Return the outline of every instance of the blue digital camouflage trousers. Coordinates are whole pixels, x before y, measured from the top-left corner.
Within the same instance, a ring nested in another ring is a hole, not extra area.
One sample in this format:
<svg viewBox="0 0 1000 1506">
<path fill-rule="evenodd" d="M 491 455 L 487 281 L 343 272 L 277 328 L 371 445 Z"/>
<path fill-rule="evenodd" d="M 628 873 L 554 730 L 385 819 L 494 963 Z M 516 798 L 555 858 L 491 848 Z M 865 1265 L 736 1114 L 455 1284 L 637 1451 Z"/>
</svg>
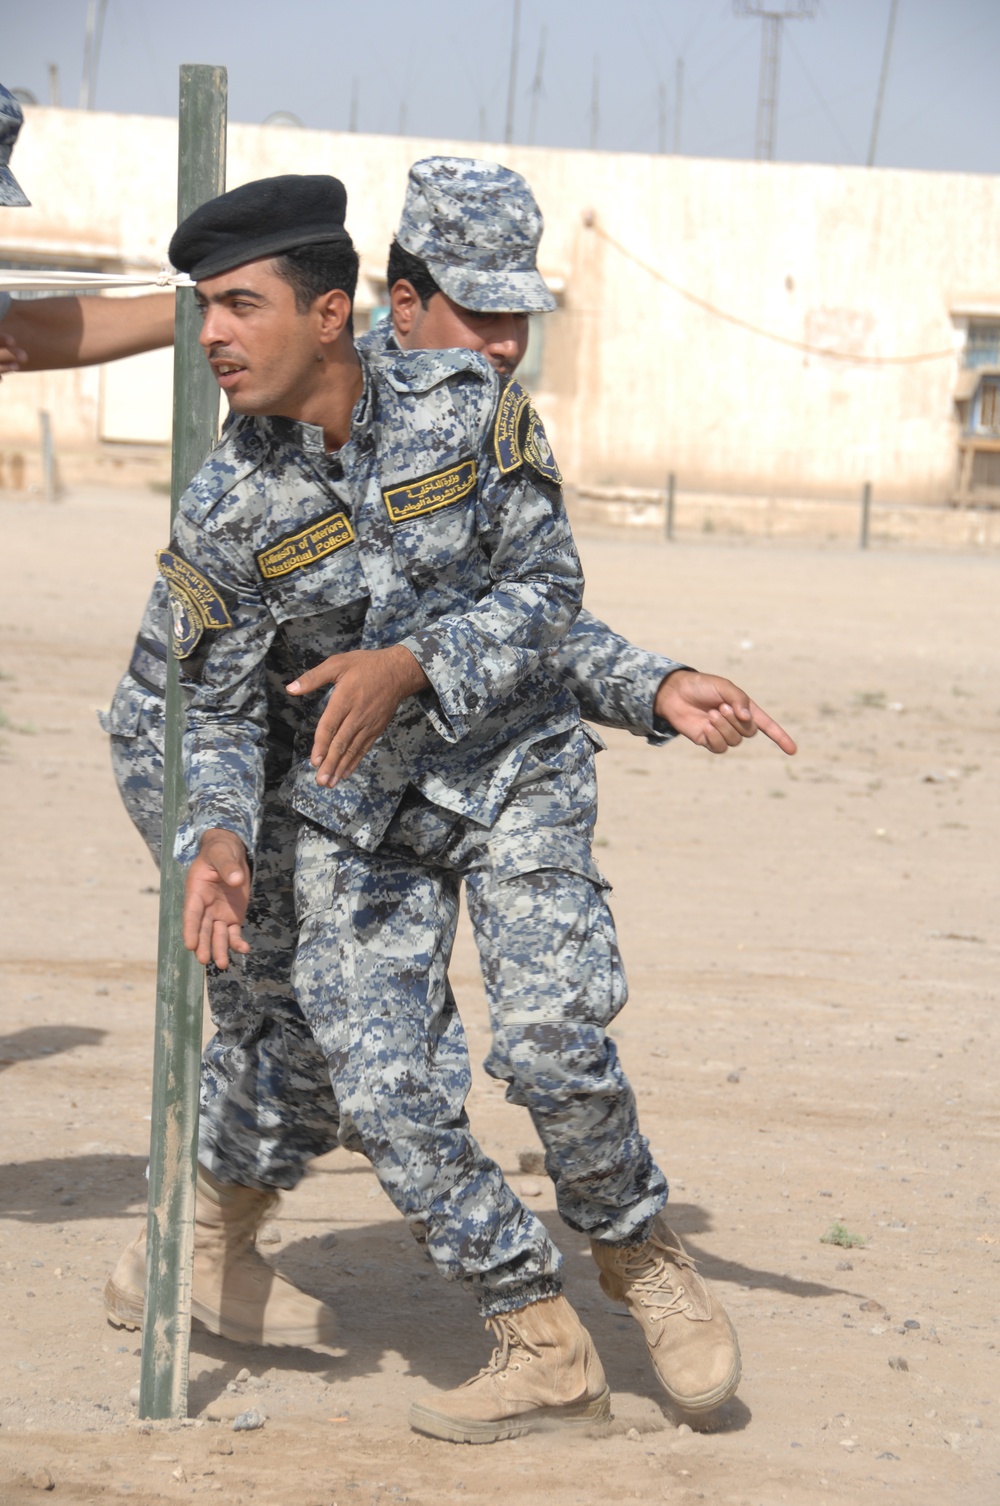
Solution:
<svg viewBox="0 0 1000 1506">
<path fill-rule="evenodd" d="M 592 750 L 580 730 L 531 748 L 499 820 L 489 832 L 411 795 L 374 856 L 294 816 L 276 793 L 284 768 L 270 767 L 251 904 L 244 930 L 253 950 L 224 973 L 208 969 L 209 1004 L 216 1030 L 203 1055 L 198 1159 L 222 1181 L 266 1188 L 293 1188 L 309 1160 L 340 1143 L 371 1156 L 382 1184 L 446 1276 L 466 1280 L 488 1316 L 558 1290 L 561 1259 L 537 1218 L 520 1203 L 471 1135 L 464 1107 L 471 1079 L 465 1036 L 446 977 L 463 878 L 486 983 L 494 1036 L 486 1070 L 508 1084 L 507 1099 L 528 1108 L 542 1141 L 562 1216 L 570 1226 L 606 1243 L 637 1243 L 666 1199 L 667 1187 L 638 1129 L 634 1098 L 605 1028 L 625 1002 L 626 988 L 603 880 L 589 856 L 595 798 Z M 163 726 L 154 704 L 129 735 L 111 732 L 112 763 L 126 808 L 155 856 L 160 850 Z"/>
<path fill-rule="evenodd" d="M 508 1100 L 527 1107 L 542 1141 L 561 1216 L 571 1227 L 604 1243 L 640 1243 L 668 1190 L 639 1130 L 635 1100 L 606 1028 L 625 1002 L 626 986 L 603 880 L 590 855 L 596 796 L 592 746 L 580 727 L 532 747 L 500 816 L 488 831 L 409 792 L 374 855 L 308 822 L 299 831 L 295 886 L 301 933 L 292 977 L 302 1010 L 330 1065 L 345 1133 L 360 1141 L 396 1208 L 425 1231 L 429 1253 L 445 1277 L 464 1280 L 476 1293 L 486 1317 L 559 1290 L 560 1257 L 537 1218 L 521 1204 L 472 1136 L 464 1106 L 470 1083 L 467 1054 L 457 1048 L 445 984 L 463 880 L 489 1001 L 493 1039 L 486 1070 L 508 1084 Z"/>
<path fill-rule="evenodd" d="M 252 948 L 248 957 L 235 956 L 228 971 L 207 968 L 207 994 L 215 1031 L 203 1054 L 200 1091 L 199 1161 L 221 1181 L 249 1186 L 290 1189 L 300 1181 L 309 1160 L 337 1146 L 339 1117 L 326 1062 L 302 1016 L 291 987 L 291 971 L 297 932 L 293 898 L 294 851 L 298 820 L 277 794 L 288 757 L 278 746 L 269 753 L 260 843 L 255 862 L 254 889 L 243 932 Z M 125 677 L 102 724 L 109 733 L 113 773 L 127 811 L 159 865 L 161 844 L 163 776 L 163 701 Z"/>
</svg>

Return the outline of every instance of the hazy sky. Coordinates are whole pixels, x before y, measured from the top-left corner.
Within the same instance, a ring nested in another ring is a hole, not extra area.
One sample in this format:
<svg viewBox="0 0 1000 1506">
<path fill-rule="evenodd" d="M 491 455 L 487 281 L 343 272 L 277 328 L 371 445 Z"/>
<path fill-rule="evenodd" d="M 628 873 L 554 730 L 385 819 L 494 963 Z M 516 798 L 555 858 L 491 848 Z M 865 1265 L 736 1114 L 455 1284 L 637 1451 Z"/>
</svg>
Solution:
<svg viewBox="0 0 1000 1506">
<path fill-rule="evenodd" d="M 95 108 L 134 113 L 175 114 L 180 62 L 223 64 L 229 69 L 230 118 L 259 123 L 273 111 L 291 111 L 309 128 L 348 129 L 354 93 L 359 131 L 502 141 L 506 119 L 514 0 L 363 0 L 349 5 L 340 0 L 170 0 L 108 0 L 95 94 Z M 763 22 L 737 16 L 732 0 L 522 0 L 513 140 L 529 141 L 534 103 L 536 144 L 586 148 L 592 140 L 595 65 L 598 83 L 597 146 L 606 149 L 651 152 L 674 140 L 677 59 L 684 62 L 679 146 L 687 155 L 753 157 Z M 899 0 L 876 162 L 880 165 L 985 172 L 1000 169 L 996 82 L 1000 65 L 1000 0 Z M 815 17 L 783 24 L 775 156 L 787 160 L 864 164 L 867 155 L 891 0 L 818 0 Z M 88 0 L 7 0 L 3 22 L 0 82 L 31 90 L 41 104 L 51 102 L 48 64 L 57 64 L 62 104 L 79 104 Z M 544 30 L 542 90 L 531 92 Z M 767 9 L 795 9 L 792 0 L 763 0 Z"/>
</svg>

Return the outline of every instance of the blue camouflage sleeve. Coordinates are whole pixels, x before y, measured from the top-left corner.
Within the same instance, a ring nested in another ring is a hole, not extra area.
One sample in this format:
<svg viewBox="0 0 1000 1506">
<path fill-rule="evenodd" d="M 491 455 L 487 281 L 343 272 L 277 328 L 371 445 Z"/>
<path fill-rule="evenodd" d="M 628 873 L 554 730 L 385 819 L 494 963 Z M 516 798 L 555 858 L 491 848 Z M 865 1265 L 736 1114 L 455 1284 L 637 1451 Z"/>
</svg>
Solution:
<svg viewBox="0 0 1000 1506">
<path fill-rule="evenodd" d="M 158 564 L 170 592 L 172 651 L 177 659 L 185 713 L 183 756 L 189 813 L 178 831 L 175 855 L 180 862 L 190 862 L 197 853 L 202 834 L 213 827 L 235 832 L 251 855 L 255 850 L 263 785 L 267 722 L 264 659 L 277 627 L 264 602 L 253 573 L 231 541 L 207 530 L 182 511 L 176 520 L 170 546 L 158 554 Z"/>
<path fill-rule="evenodd" d="M 678 735 L 669 723 L 654 714 L 654 701 L 661 681 L 675 670 L 690 666 L 637 647 L 584 608 L 564 639 L 547 656 L 548 669 L 572 693 L 580 705 L 581 715 L 589 721 L 644 737 L 654 745 L 662 745 Z"/>
<path fill-rule="evenodd" d="M 541 662 L 542 655 L 560 643 L 580 610 L 584 583 L 582 570 L 562 499 L 561 478 L 538 422 L 521 388 L 513 381 L 500 393 L 480 382 L 470 407 L 477 455 L 477 505 L 480 545 L 488 559 L 490 587 L 473 607 L 460 613 L 448 613 L 402 640 L 428 676 L 433 693 L 424 693 L 424 709 L 438 732 L 449 742 L 459 741 L 485 716 L 496 709 Z M 526 413 L 531 413 L 533 448 L 528 449 Z"/>
</svg>

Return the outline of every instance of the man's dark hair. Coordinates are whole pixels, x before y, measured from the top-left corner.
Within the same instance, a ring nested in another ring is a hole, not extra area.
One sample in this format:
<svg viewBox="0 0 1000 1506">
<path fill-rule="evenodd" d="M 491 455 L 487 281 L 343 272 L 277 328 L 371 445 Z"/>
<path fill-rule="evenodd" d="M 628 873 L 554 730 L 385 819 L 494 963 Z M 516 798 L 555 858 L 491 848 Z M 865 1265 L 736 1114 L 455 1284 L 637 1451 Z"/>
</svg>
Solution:
<svg viewBox="0 0 1000 1506">
<path fill-rule="evenodd" d="M 349 239 L 338 239 L 294 248 L 275 257 L 274 261 L 275 271 L 292 287 L 297 312 L 306 313 L 315 299 L 336 288 L 345 291 L 353 304 L 359 269 L 358 253 Z M 353 315 L 347 326 L 348 333 L 353 333 Z"/>
<path fill-rule="evenodd" d="M 432 296 L 441 290 L 423 261 L 403 248 L 394 237 L 390 247 L 387 266 L 387 283 L 390 293 L 396 281 L 405 280 L 412 285 L 420 300 L 422 307 L 426 309 Z"/>
</svg>

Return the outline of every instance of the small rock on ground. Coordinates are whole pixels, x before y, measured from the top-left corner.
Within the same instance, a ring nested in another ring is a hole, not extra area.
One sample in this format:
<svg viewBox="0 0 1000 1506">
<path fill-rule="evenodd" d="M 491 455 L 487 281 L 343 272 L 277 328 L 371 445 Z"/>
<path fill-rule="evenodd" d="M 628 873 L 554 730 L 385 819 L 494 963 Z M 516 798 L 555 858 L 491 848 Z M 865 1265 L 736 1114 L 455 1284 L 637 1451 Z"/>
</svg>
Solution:
<svg viewBox="0 0 1000 1506">
<path fill-rule="evenodd" d="M 256 1409 L 252 1408 L 241 1413 L 233 1420 L 232 1427 L 233 1431 L 253 1431 L 264 1427 L 266 1420 L 265 1415 Z"/>
</svg>

